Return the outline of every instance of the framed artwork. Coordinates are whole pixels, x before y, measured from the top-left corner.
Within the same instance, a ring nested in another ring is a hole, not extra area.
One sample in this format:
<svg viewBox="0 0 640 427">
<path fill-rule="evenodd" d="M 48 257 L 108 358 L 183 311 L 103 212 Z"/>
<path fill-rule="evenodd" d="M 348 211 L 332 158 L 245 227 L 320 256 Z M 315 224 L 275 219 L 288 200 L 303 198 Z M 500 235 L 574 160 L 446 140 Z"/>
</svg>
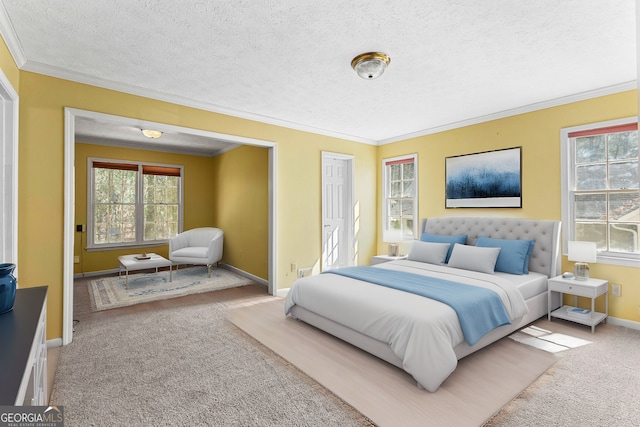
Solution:
<svg viewBox="0 0 640 427">
<path fill-rule="evenodd" d="M 522 208 L 522 147 L 515 147 L 506 149 L 449 157 L 445 158 L 445 208 Z"/>
</svg>

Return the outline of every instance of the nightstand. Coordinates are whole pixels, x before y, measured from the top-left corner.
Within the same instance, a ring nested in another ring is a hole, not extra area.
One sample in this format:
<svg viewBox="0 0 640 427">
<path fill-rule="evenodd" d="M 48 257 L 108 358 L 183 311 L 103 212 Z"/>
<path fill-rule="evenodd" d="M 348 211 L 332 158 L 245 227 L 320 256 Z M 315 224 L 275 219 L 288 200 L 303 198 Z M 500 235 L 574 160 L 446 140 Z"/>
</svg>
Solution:
<svg viewBox="0 0 640 427">
<path fill-rule="evenodd" d="M 407 259 L 407 255 L 396 256 L 382 255 L 377 255 L 372 257 L 371 256 L 370 265 L 374 265 L 386 262 L 397 260 Z"/>
<path fill-rule="evenodd" d="M 553 278 L 549 279 L 548 306 L 548 320 L 554 317 L 586 325 L 591 327 L 593 333 L 597 324 L 604 322 L 608 315 L 608 281 L 599 279 L 590 278 L 583 281 L 573 279 L 565 279 L 561 275 Z M 567 294 L 574 295 L 574 306 L 565 305 L 552 312 L 551 309 L 551 292 L 560 292 L 560 301 L 563 301 L 562 294 Z M 577 307 L 578 296 L 586 297 L 591 299 L 591 311 L 588 315 L 572 314 L 569 310 Z M 605 296 L 605 313 L 595 312 L 595 299 L 604 294 Z"/>
</svg>

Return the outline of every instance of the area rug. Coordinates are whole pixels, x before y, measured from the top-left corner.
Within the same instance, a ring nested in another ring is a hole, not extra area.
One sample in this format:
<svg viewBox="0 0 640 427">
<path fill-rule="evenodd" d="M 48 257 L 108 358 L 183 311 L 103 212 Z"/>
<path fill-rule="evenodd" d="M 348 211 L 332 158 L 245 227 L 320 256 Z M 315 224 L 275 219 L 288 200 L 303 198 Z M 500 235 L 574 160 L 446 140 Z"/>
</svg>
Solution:
<svg viewBox="0 0 640 427">
<path fill-rule="evenodd" d="M 89 292 L 93 311 L 99 311 L 188 295 L 207 292 L 251 284 L 253 282 L 249 279 L 222 268 L 213 269 L 209 279 L 206 267 L 191 267 L 177 270 L 172 272 L 172 281 L 169 280 L 169 271 L 164 271 L 149 273 L 129 274 L 128 283 L 128 289 L 125 288 L 125 275 L 105 277 L 93 280 L 89 283 Z"/>
<path fill-rule="evenodd" d="M 283 299 L 233 308 L 228 318 L 237 326 L 340 397 L 380 427 L 442 426 L 480 426 L 514 398 L 559 360 L 558 356 L 505 338 L 459 361 L 456 371 L 433 393 L 418 389 L 413 378 L 400 369 L 304 323 L 285 316 Z"/>
</svg>

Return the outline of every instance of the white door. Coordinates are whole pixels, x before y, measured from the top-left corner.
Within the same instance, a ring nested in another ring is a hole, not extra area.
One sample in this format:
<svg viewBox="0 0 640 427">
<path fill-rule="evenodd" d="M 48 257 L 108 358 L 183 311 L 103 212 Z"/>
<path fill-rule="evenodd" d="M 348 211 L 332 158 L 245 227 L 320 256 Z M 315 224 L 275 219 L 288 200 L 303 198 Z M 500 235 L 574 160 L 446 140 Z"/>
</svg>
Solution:
<svg viewBox="0 0 640 427">
<path fill-rule="evenodd" d="M 330 153 L 323 153 L 322 202 L 323 221 L 322 226 L 322 271 L 351 265 L 353 240 L 351 222 L 353 205 L 352 200 L 352 157 Z"/>
</svg>

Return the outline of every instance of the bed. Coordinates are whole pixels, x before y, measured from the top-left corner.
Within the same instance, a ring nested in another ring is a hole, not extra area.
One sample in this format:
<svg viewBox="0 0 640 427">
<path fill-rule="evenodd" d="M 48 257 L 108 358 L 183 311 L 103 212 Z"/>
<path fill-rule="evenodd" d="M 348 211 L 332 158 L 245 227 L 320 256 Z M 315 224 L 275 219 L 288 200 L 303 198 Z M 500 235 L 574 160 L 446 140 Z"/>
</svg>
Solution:
<svg viewBox="0 0 640 427">
<path fill-rule="evenodd" d="M 415 242 L 407 260 L 398 260 L 367 267 L 352 267 L 330 271 L 297 280 L 288 293 L 285 303 L 285 314 L 314 326 L 370 353 L 408 372 L 417 382 L 418 387 L 434 392 L 456 368 L 458 360 L 498 340 L 548 313 L 547 278 L 559 275 L 561 267 L 560 221 L 512 218 L 464 217 L 437 217 L 422 219 L 419 233 L 420 241 Z M 513 261 L 514 257 L 525 263 L 515 271 L 503 260 Z M 423 294 L 422 280 L 428 280 L 436 290 Z M 553 308 L 560 306 L 559 295 L 554 295 L 552 302 Z M 470 312 L 483 311 L 475 320 L 469 318 Z M 487 309 L 479 300 L 486 297 L 491 300 Z M 527 253 L 523 259 L 520 254 L 526 247 Z M 493 266 L 485 267 L 495 257 Z M 440 297 L 445 288 L 447 295 Z"/>
</svg>

